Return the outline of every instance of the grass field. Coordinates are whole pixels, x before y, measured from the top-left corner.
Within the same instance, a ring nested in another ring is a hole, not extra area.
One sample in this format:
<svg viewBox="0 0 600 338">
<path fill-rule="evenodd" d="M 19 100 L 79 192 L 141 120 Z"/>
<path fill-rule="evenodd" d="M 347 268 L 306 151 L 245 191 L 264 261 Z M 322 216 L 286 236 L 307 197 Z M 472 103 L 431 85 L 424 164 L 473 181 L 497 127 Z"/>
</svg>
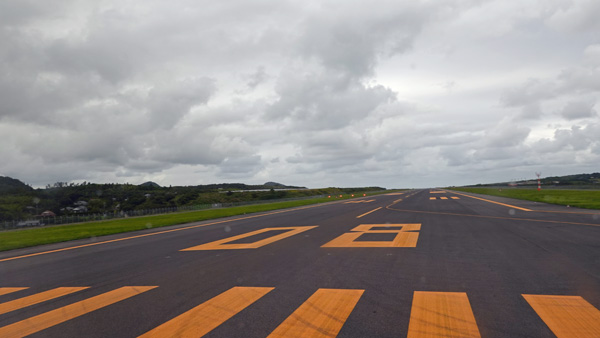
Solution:
<svg viewBox="0 0 600 338">
<path fill-rule="evenodd" d="M 495 188 L 450 188 L 452 190 L 512 198 L 540 202 L 590 209 L 600 209 L 600 190 L 583 190 L 543 189 L 537 192 L 537 189 L 507 188 Z"/>
<path fill-rule="evenodd" d="M 91 222 L 57 226 L 8 231 L 0 232 L 0 251 L 4 251 L 14 249 L 87 238 L 160 227 L 201 221 L 239 215 L 308 205 L 327 202 L 331 202 L 333 198 L 316 198 L 303 200 L 279 202 L 264 204 L 205 210 L 140 217 L 103 221 Z M 342 199 L 351 198 L 347 194 Z M 383 191 L 387 193 L 393 191 Z"/>
</svg>

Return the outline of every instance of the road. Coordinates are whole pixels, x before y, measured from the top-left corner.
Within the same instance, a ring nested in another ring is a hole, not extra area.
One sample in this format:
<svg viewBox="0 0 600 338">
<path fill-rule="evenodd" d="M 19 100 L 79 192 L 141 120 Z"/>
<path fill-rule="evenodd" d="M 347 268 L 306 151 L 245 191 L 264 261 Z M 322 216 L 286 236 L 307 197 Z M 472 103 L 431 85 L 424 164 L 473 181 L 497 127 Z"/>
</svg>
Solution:
<svg viewBox="0 0 600 338">
<path fill-rule="evenodd" d="M 600 213 L 532 202 L 439 190 L 418 190 L 335 202 L 171 227 L 129 233 L 0 253 L 0 337 L 201 337 L 453 337 L 600 337 Z"/>
</svg>

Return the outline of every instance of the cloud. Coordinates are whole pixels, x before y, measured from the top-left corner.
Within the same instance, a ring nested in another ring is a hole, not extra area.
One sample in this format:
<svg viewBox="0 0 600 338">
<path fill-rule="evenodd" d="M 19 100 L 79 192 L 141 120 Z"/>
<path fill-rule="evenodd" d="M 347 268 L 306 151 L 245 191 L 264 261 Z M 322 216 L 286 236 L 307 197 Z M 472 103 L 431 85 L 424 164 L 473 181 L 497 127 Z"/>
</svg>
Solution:
<svg viewBox="0 0 600 338">
<path fill-rule="evenodd" d="M 300 68 L 286 69 L 278 79 L 276 91 L 279 97 L 267 110 L 264 118 L 277 120 L 288 119 L 294 125 L 294 129 L 299 128 L 312 130 L 317 129 L 339 129 L 357 120 L 365 118 L 380 106 L 395 100 L 395 93 L 382 85 L 367 86 L 352 78 L 348 78 L 344 73 L 319 67 L 309 68 Z"/>
<path fill-rule="evenodd" d="M 598 145 L 594 137 L 599 123 L 596 104 L 600 92 L 596 10 L 595 1 L 528 3 L 498 1 L 402 2 L 382 0 L 370 3 L 354 2 L 235 1 L 207 3 L 183 0 L 175 5 L 161 2 L 84 1 L 52 3 L 7 0 L 0 3 L 0 156 L 0 173 L 42 186 L 53 181 L 156 181 L 164 185 L 233 180 L 255 183 L 276 179 L 303 186 L 357 185 L 412 186 L 452 183 L 470 183 L 474 179 L 492 179 L 542 163 L 582 170 L 597 162 Z"/>
<path fill-rule="evenodd" d="M 546 19 L 546 23 L 551 26 L 562 31 L 572 31 L 576 32 L 587 31 L 597 31 L 600 29 L 600 25 L 595 14 L 600 11 L 600 3 L 593 0 L 585 0 L 581 1 L 562 1 L 559 9 Z"/>
<path fill-rule="evenodd" d="M 252 89 L 256 88 L 259 85 L 269 78 L 268 74 L 266 73 L 265 68 L 264 66 L 259 66 L 254 73 L 250 74 L 246 77 L 248 82 L 247 81 L 247 86 Z"/>
<path fill-rule="evenodd" d="M 216 90 L 215 80 L 207 77 L 201 77 L 199 78 L 189 78 L 169 83 L 162 83 L 150 90 L 148 102 L 149 119 L 156 125 L 166 129 L 170 129 L 188 113 L 193 106 L 206 104 Z"/>
<path fill-rule="evenodd" d="M 571 120 L 596 116 L 596 111 L 592 108 L 595 106 L 595 102 L 592 100 L 587 100 L 585 101 L 572 101 L 568 102 L 562 110 L 561 114 L 565 119 Z"/>
</svg>

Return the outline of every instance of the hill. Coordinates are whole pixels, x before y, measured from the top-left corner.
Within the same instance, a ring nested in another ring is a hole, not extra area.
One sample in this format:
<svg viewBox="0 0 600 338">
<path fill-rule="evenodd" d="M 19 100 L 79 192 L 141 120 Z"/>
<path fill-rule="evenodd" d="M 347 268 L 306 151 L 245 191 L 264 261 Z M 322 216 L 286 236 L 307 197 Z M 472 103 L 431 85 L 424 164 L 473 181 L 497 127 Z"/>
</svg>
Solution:
<svg viewBox="0 0 600 338">
<path fill-rule="evenodd" d="M 34 189 L 17 179 L 12 178 L 4 176 L 0 176 L 0 195 L 9 194 L 26 194 L 32 192 Z"/>
<path fill-rule="evenodd" d="M 153 188 L 160 188 L 161 186 L 154 182 L 150 181 L 143 183 L 139 185 L 140 187 Z"/>
<path fill-rule="evenodd" d="M 263 186 L 268 188 L 283 189 L 306 189 L 305 187 L 291 186 L 287 186 L 283 184 L 275 182 L 267 182 L 263 184 Z"/>
</svg>

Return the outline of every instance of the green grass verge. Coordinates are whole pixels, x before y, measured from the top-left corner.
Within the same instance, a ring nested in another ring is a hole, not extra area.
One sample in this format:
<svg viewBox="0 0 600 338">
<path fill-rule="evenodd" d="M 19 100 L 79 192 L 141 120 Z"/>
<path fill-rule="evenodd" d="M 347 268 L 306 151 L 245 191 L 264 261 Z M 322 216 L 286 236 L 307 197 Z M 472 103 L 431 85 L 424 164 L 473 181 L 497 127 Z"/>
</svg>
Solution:
<svg viewBox="0 0 600 338">
<path fill-rule="evenodd" d="M 507 187 L 505 188 L 451 188 L 450 190 L 475 193 L 496 196 L 504 197 L 562 205 L 570 205 L 568 206 L 590 209 L 600 209 L 600 190 L 583 190 L 543 189 L 540 191 L 533 189 L 511 188 Z"/>
<path fill-rule="evenodd" d="M 208 220 L 251 213 L 262 212 L 340 200 L 332 198 L 320 198 L 252 205 L 218 209 L 214 209 L 130 218 L 65 225 L 17 230 L 0 232 L 0 251 L 9 250 L 40 245 L 94 237 L 153 228 Z M 347 194 L 342 199 L 350 198 Z M 383 193 L 388 193 L 393 191 L 384 191 Z"/>
</svg>

